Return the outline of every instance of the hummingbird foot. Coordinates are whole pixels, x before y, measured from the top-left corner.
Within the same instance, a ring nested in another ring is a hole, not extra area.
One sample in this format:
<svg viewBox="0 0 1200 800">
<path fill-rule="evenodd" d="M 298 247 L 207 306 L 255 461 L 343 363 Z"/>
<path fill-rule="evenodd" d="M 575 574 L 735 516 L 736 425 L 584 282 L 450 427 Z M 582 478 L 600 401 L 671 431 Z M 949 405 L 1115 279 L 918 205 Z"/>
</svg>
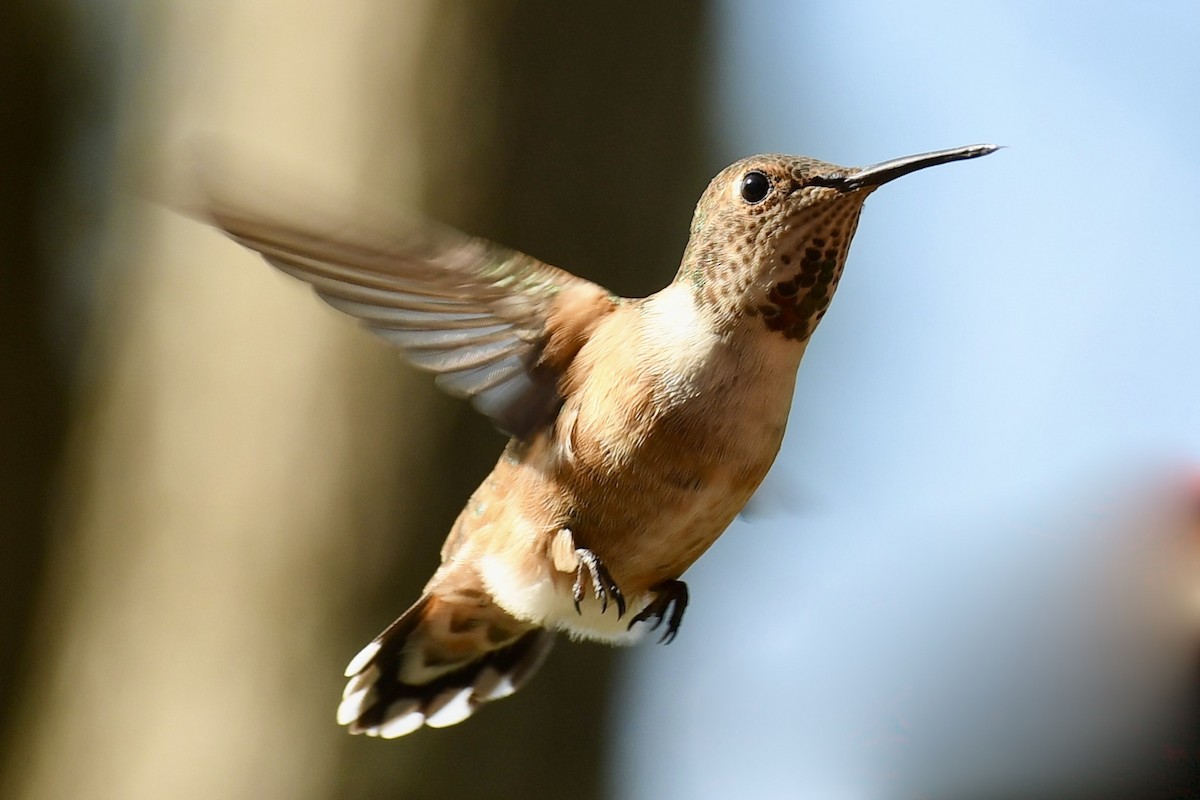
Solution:
<svg viewBox="0 0 1200 800">
<path fill-rule="evenodd" d="M 582 614 L 581 603 L 584 598 L 584 577 L 586 572 L 591 584 L 593 594 L 601 603 L 601 614 L 605 613 L 610 599 L 616 606 L 618 620 L 622 617 L 626 610 L 626 602 L 620 589 L 605 566 L 593 552 L 585 548 L 577 548 L 574 552 L 578 560 L 573 587 L 573 600 L 577 613 Z"/>
<path fill-rule="evenodd" d="M 689 595 L 687 584 L 679 580 L 668 580 L 651 587 L 656 596 L 644 609 L 631 620 L 628 626 L 630 630 L 636 623 L 648 621 L 653 617 L 655 619 L 651 630 L 657 630 L 666 619 L 667 627 L 659 642 L 669 644 L 676 636 L 688 603 Z"/>
</svg>

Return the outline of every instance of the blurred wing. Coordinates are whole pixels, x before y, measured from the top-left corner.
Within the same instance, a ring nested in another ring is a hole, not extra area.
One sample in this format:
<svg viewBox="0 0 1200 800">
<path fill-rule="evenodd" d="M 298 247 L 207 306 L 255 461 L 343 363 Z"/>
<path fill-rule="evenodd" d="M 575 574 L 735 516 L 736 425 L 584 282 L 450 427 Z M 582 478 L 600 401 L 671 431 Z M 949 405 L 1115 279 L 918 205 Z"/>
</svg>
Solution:
<svg viewBox="0 0 1200 800">
<path fill-rule="evenodd" d="M 507 433 L 524 438 L 549 421 L 561 404 L 558 380 L 598 319 L 616 307 L 616 299 L 599 286 L 523 254 L 430 222 L 404 224 L 401 231 L 349 227 L 324 236 L 216 205 L 207 209 L 211 220 L 236 241 L 260 253 L 273 266 L 312 285 L 319 296 L 335 308 L 360 319 L 368 328 L 399 348 L 413 365 L 438 373 L 437 384 L 452 395 L 471 398 L 474 406 Z"/>
</svg>

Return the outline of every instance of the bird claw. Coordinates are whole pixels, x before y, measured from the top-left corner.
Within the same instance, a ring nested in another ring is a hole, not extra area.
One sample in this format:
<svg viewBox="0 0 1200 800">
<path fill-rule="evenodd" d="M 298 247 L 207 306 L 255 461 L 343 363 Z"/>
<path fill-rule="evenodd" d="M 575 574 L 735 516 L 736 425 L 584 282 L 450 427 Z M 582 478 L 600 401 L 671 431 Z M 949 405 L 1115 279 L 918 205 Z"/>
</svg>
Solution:
<svg viewBox="0 0 1200 800">
<path fill-rule="evenodd" d="M 654 600 L 630 621 L 628 628 L 632 629 L 635 623 L 649 621 L 651 617 L 656 618 L 650 630 L 657 630 L 666 619 L 667 627 L 659 642 L 669 644 L 676 636 L 688 603 L 689 595 L 686 583 L 679 580 L 668 580 L 656 585 L 651 589 L 655 594 Z"/>
<path fill-rule="evenodd" d="M 590 550 L 583 548 L 577 548 L 574 553 L 578 560 L 573 587 L 573 598 L 576 611 L 581 614 L 581 603 L 584 598 L 584 576 L 586 572 L 590 580 L 593 594 L 601 603 L 601 614 L 606 612 L 610 598 L 617 608 L 618 620 L 622 617 L 626 610 L 626 602 L 620 589 L 600 559 Z"/>
</svg>

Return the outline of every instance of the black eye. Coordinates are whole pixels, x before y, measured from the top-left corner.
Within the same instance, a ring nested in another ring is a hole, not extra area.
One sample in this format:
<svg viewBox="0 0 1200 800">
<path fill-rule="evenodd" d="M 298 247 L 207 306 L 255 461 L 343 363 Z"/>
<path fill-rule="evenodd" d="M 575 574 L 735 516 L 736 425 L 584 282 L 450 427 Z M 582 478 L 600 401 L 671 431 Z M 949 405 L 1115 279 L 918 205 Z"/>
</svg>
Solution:
<svg viewBox="0 0 1200 800">
<path fill-rule="evenodd" d="M 769 193 L 771 189 L 771 181 L 764 173 L 757 171 L 751 171 L 744 176 L 741 183 L 741 196 L 747 203 L 754 204 L 761 202 Z"/>
</svg>

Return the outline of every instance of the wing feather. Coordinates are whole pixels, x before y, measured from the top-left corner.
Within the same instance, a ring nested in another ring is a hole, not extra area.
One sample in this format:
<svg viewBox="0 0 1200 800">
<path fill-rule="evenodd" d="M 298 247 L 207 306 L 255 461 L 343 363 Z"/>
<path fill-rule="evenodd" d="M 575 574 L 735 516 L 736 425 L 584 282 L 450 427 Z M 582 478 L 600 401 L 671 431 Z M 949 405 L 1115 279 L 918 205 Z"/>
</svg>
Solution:
<svg viewBox="0 0 1200 800">
<path fill-rule="evenodd" d="M 399 348 L 413 365 L 438 373 L 437 385 L 452 395 L 467 397 L 504 431 L 525 438 L 552 419 L 561 403 L 559 380 L 590 326 L 589 319 L 560 320 L 566 313 L 602 316 L 615 308 L 617 301 L 603 288 L 529 256 L 433 223 L 408 221 L 387 226 L 348 225 L 323 234 L 211 200 L 208 214 L 214 223 L 236 241 L 260 253 L 273 267 L 310 284 L 323 301 L 360 321 L 379 336 Z M 555 342 L 553 362 L 546 359 L 548 345 L 558 334 L 555 327 L 569 328 L 572 343 Z"/>
</svg>

